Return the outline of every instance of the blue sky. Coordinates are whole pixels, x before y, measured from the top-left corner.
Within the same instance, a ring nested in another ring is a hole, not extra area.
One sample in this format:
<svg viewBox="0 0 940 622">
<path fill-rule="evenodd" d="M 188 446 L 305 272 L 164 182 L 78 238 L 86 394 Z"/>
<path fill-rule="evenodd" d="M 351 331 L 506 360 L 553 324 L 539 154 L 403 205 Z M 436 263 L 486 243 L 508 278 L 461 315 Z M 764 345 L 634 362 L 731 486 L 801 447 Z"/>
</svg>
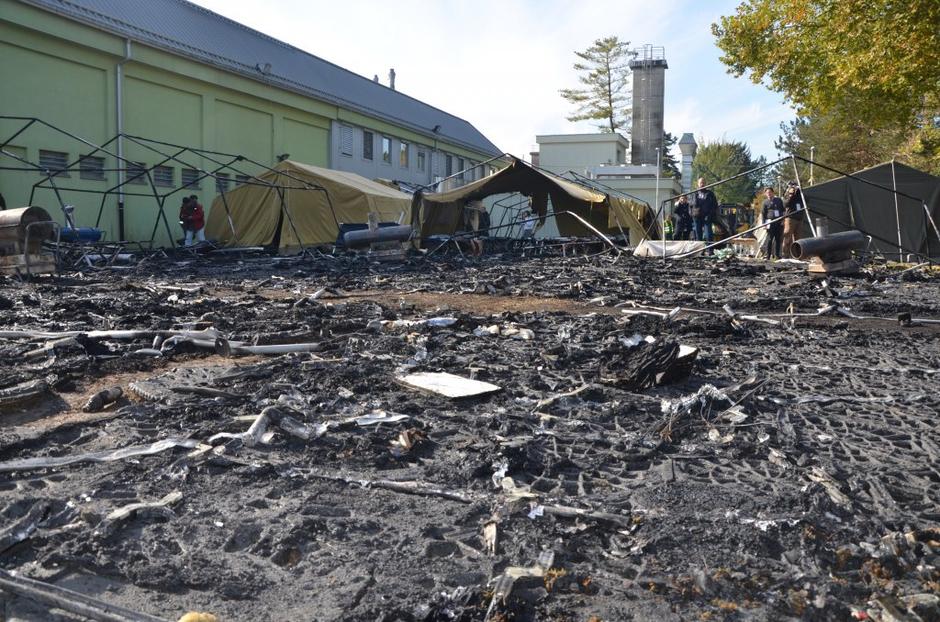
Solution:
<svg viewBox="0 0 940 622">
<path fill-rule="evenodd" d="M 666 73 L 665 128 L 674 134 L 693 132 L 698 141 L 724 138 L 747 142 L 753 154 L 775 159 L 774 143 L 781 123 L 795 116 L 780 95 L 750 81 L 727 74 L 709 27 L 720 15 L 732 13 L 740 0 L 677 1 L 523 0 L 419 0 L 369 1 L 269 0 L 261 5 L 255 0 L 196 0 L 196 3 L 367 77 L 377 74 L 385 84 L 389 68 L 395 67 L 397 89 L 468 120 L 502 149 L 523 157 L 534 147 L 536 134 L 593 132 L 592 124 L 567 122 L 572 107 L 557 94 L 559 89 L 577 86 L 574 51 L 586 49 L 595 39 L 613 34 L 637 47 L 647 44 L 664 47 L 669 67 Z"/>
</svg>

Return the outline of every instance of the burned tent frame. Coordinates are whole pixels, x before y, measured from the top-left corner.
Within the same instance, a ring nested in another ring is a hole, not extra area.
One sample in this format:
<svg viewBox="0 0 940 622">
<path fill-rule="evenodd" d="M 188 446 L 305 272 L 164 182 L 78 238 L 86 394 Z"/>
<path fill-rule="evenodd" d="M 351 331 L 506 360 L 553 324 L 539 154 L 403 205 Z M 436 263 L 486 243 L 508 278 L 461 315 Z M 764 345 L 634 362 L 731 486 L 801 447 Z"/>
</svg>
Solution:
<svg viewBox="0 0 940 622">
<path fill-rule="evenodd" d="M 27 167 L 0 166 L 0 170 L 38 172 L 44 177 L 32 185 L 29 201 L 31 205 L 37 189 L 51 189 L 67 217 L 62 191 L 101 195 L 95 228 L 100 226 L 107 199 L 112 196 L 118 197 L 118 237 L 124 238 L 124 196 L 152 197 L 158 209 L 149 240 L 134 240 L 152 246 L 162 221 L 169 240 L 175 239 L 164 209 L 166 199 L 182 191 L 188 191 L 192 184 L 211 177 L 217 185 L 218 179 L 227 179 L 226 170 L 248 179 L 242 184 L 263 186 L 273 189 L 278 194 L 281 212 L 299 240 L 301 239 L 285 199 L 285 190 L 306 190 L 323 192 L 334 221 L 339 225 L 329 192 L 323 187 L 282 171 L 278 171 L 246 156 L 180 145 L 158 140 L 122 133 L 117 134 L 101 145 L 97 145 L 74 134 L 34 117 L 0 115 L 0 120 L 24 122 L 19 129 L 0 143 L 0 154 L 21 162 Z M 90 152 L 67 164 L 64 168 L 52 171 L 6 150 L 9 143 L 35 125 L 44 127 L 90 148 Z M 105 172 L 117 172 L 123 180 L 103 191 L 85 188 L 67 187 L 55 182 L 56 176 L 80 167 L 82 161 L 99 153 L 114 157 L 122 167 L 101 169 Z M 187 184 L 161 194 L 158 190 L 153 173 L 154 169 L 172 162 L 198 172 L 198 176 Z M 140 167 L 135 161 L 117 154 L 108 147 L 120 140 L 126 140 L 156 155 L 160 160 L 150 166 Z M 279 184 L 263 181 L 236 166 L 246 165 L 257 167 L 261 173 L 275 172 L 297 184 Z M 146 177 L 151 192 L 128 191 L 126 187 L 141 177 Z M 224 192 L 220 193 L 234 239 L 238 241 L 238 233 L 235 228 Z M 183 159 L 187 154 L 211 162 L 209 170 Z M 300 242 L 302 253 L 308 250 Z"/>
</svg>

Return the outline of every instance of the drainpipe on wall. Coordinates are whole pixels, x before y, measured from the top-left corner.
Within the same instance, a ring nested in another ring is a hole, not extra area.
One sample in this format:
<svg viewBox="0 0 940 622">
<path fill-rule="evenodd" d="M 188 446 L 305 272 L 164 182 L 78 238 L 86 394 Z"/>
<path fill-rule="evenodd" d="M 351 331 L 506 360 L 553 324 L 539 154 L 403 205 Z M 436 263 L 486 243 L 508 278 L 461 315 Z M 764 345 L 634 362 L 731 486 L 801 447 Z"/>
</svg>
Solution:
<svg viewBox="0 0 940 622">
<path fill-rule="evenodd" d="M 118 137 L 117 141 L 118 169 L 118 208 L 117 212 L 118 222 L 118 240 L 124 240 L 125 236 L 124 205 L 124 185 L 126 181 L 126 165 L 124 160 L 123 119 L 123 65 L 132 59 L 131 41 L 128 37 L 125 41 L 125 53 L 116 65 L 116 124 Z"/>
</svg>

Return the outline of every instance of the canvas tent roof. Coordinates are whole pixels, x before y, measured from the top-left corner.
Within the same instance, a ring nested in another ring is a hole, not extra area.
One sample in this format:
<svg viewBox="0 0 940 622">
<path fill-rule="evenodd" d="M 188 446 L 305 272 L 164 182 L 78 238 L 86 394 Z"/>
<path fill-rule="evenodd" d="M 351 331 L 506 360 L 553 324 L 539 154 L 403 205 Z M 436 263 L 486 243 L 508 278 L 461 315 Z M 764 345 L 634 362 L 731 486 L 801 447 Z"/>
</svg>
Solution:
<svg viewBox="0 0 940 622">
<path fill-rule="evenodd" d="M 323 168 L 288 160 L 280 163 L 272 170 L 258 177 L 255 183 L 240 186 L 213 201 L 206 227 L 206 235 L 227 245 L 268 246 L 276 243 L 279 248 L 293 248 L 301 246 L 333 243 L 337 237 L 340 223 L 361 223 L 367 221 L 369 212 L 375 212 L 381 221 L 398 221 L 404 211 L 403 223 L 410 220 L 410 195 L 352 173 Z"/>
<path fill-rule="evenodd" d="M 630 234 L 631 244 L 636 244 L 643 239 L 643 228 L 646 206 L 621 199 L 613 199 L 607 195 L 537 169 L 517 158 L 511 156 L 509 165 L 493 174 L 453 190 L 437 193 L 415 193 L 412 204 L 412 224 L 422 237 L 434 235 L 452 235 L 458 231 L 461 225 L 463 209 L 468 202 L 499 194 L 519 193 L 531 198 L 533 211 L 543 220 L 548 214 L 549 198 L 555 212 L 559 231 L 562 236 L 591 236 L 592 232 L 575 218 L 561 212 L 573 212 L 603 232 L 618 231 L 617 223 Z"/>
<path fill-rule="evenodd" d="M 930 220 L 940 225 L 940 178 L 900 163 L 889 162 L 855 173 L 850 177 L 841 177 L 803 189 L 806 203 L 812 217 L 824 216 L 828 218 L 830 234 L 855 228 L 873 237 L 872 246 L 889 257 L 898 255 L 898 216 L 900 220 L 900 235 L 903 254 L 918 254 L 931 257 L 940 257 L 940 242 Z"/>
</svg>

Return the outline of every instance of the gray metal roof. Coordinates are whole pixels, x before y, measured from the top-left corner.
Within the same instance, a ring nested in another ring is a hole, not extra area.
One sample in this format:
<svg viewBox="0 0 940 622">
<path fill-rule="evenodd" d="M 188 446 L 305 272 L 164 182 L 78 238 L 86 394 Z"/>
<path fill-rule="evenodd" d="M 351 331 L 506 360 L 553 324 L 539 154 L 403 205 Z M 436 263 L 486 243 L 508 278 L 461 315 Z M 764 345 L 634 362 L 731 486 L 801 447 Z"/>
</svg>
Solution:
<svg viewBox="0 0 940 622">
<path fill-rule="evenodd" d="M 147 45 L 159 48 L 203 62 L 377 118 L 386 120 L 427 136 L 494 156 L 503 153 L 470 123 L 409 96 L 389 88 L 185 0 L 20 0 L 25 2 Z M 270 71 L 264 74 L 261 68 L 270 62 Z M 432 129 L 441 126 L 435 135 Z"/>
</svg>

